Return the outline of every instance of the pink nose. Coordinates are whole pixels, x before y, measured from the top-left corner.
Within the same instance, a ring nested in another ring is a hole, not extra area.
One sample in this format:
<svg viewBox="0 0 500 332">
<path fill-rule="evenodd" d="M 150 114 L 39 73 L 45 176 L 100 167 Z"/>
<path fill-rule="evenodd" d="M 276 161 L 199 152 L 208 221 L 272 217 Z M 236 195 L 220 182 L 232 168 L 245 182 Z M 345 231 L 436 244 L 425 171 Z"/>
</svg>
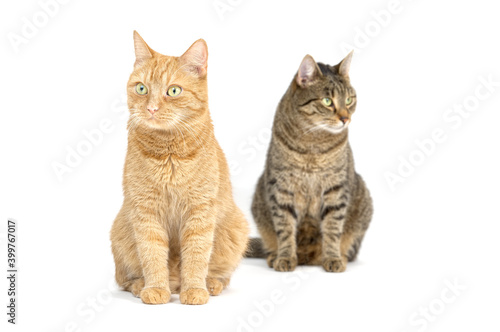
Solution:
<svg viewBox="0 0 500 332">
<path fill-rule="evenodd" d="M 158 109 L 158 107 L 156 106 L 148 106 L 148 108 L 147 108 L 150 113 L 150 114 L 154 115 L 154 114 Z"/>
<path fill-rule="evenodd" d="M 340 119 L 343 123 L 344 124 L 350 119 L 347 117 L 342 116 L 341 118 L 340 116 Z"/>
</svg>

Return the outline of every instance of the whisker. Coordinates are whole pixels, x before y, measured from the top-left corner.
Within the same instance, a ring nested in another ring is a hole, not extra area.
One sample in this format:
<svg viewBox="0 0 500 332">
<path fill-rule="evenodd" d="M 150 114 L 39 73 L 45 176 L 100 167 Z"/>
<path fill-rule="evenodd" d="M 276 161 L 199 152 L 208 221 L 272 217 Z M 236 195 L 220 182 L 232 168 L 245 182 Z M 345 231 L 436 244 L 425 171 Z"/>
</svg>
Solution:
<svg viewBox="0 0 500 332">
<path fill-rule="evenodd" d="M 326 125 L 327 124 L 319 123 L 321 124 L 311 126 L 308 130 L 304 132 L 301 136 L 303 136 L 309 133 L 310 133 L 323 129 Z"/>
<path fill-rule="evenodd" d="M 135 129 L 139 124 L 140 120 L 136 115 L 132 114 L 129 121 L 127 128 L 130 131 L 135 130 Z"/>
<path fill-rule="evenodd" d="M 177 119 L 179 122 L 178 124 L 190 134 L 200 146 L 200 142 L 197 139 L 195 134 L 192 129 L 188 126 L 188 124 L 183 121 L 179 118 Z"/>
<path fill-rule="evenodd" d="M 193 138 L 197 143 L 204 151 L 206 154 L 206 150 L 204 144 L 202 144 L 202 143 L 197 136 L 193 128 L 186 122 L 179 118 L 178 119 L 180 123 L 179 124 L 189 132 Z"/>
<path fill-rule="evenodd" d="M 172 124 L 173 126 L 173 127 L 176 131 L 177 132 L 182 136 L 183 144 L 184 142 L 184 144 L 185 149 L 187 145 L 183 132 L 182 134 L 182 130 L 179 129 L 175 123 L 175 118 Z"/>
</svg>

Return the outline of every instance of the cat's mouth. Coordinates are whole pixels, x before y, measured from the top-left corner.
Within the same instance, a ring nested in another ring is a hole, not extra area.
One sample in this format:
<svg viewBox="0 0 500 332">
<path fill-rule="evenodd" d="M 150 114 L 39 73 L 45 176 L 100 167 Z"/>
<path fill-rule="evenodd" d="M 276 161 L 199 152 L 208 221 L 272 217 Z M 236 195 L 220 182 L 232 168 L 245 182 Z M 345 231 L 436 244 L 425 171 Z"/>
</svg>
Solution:
<svg viewBox="0 0 500 332">
<path fill-rule="evenodd" d="M 161 121 L 153 114 L 146 118 L 146 122 L 151 123 L 158 123 Z"/>
<path fill-rule="evenodd" d="M 151 115 L 149 116 L 145 116 L 143 119 L 143 121 L 148 127 L 153 128 L 159 128 L 161 122 L 160 121 L 155 115 Z"/>
<path fill-rule="evenodd" d="M 155 129 L 167 129 L 171 126 L 171 122 L 170 119 L 166 119 L 160 116 L 161 117 L 155 116 L 154 114 L 143 118 L 143 122 L 149 127 Z"/>
</svg>

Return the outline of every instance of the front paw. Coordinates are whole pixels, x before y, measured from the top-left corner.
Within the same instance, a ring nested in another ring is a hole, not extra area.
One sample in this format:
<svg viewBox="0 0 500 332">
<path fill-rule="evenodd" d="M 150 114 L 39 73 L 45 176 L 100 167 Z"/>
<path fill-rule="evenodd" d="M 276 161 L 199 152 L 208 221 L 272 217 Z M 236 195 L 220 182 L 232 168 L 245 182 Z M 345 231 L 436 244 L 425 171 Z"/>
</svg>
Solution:
<svg viewBox="0 0 500 332">
<path fill-rule="evenodd" d="M 209 298 L 209 294 L 207 290 L 199 288 L 192 288 L 187 290 L 180 293 L 180 301 L 182 304 L 197 305 L 205 304 L 207 303 Z"/>
<path fill-rule="evenodd" d="M 273 265 L 273 267 L 276 271 L 283 272 L 293 271 L 296 268 L 297 264 L 297 258 L 295 257 L 278 257 L 274 260 Z"/>
<path fill-rule="evenodd" d="M 327 272 L 344 272 L 346 269 L 346 262 L 340 258 L 324 258 L 322 264 L 324 268 Z"/>
<path fill-rule="evenodd" d="M 146 304 L 164 304 L 169 302 L 170 298 L 170 291 L 166 289 L 154 287 L 150 287 L 152 288 L 147 288 L 143 289 L 140 293 L 141 300 Z"/>
<path fill-rule="evenodd" d="M 131 293 L 136 297 L 140 297 L 141 292 L 144 287 L 145 283 L 143 278 L 139 278 L 139 279 L 134 280 L 130 288 Z"/>
<path fill-rule="evenodd" d="M 207 289 L 211 296 L 216 296 L 220 294 L 224 288 L 224 286 L 222 282 L 219 279 L 215 278 L 208 278 L 206 279 Z"/>
<path fill-rule="evenodd" d="M 275 253 L 270 253 L 267 258 L 267 263 L 270 268 L 273 268 L 275 260 L 276 260 L 277 256 Z"/>
</svg>

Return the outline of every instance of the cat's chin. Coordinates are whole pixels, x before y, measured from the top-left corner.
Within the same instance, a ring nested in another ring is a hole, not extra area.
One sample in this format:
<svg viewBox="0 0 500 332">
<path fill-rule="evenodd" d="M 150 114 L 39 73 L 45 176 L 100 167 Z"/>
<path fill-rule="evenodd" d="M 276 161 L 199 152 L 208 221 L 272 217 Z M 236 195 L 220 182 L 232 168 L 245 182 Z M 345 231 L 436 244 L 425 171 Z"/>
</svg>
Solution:
<svg viewBox="0 0 500 332">
<path fill-rule="evenodd" d="M 143 122 L 146 126 L 147 127 L 153 129 L 166 130 L 165 126 L 161 121 L 156 118 L 152 117 L 149 118 L 144 120 Z"/>
<path fill-rule="evenodd" d="M 332 134 L 338 134 L 342 132 L 346 129 L 347 129 L 347 125 L 346 125 L 339 127 L 335 127 L 327 126 L 323 127 L 324 130 Z"/>
<path fill-rule="evenodd" d="M 175 132 L 175 124 L 171 123 L 170 121 L 166 121 L 155 119 L 149 118 L 149 119 L 142 121 L 144 130 L 150 130 L 159 132 L 170 133 L 171 133 L 173 129 Z"/>
</svg>

